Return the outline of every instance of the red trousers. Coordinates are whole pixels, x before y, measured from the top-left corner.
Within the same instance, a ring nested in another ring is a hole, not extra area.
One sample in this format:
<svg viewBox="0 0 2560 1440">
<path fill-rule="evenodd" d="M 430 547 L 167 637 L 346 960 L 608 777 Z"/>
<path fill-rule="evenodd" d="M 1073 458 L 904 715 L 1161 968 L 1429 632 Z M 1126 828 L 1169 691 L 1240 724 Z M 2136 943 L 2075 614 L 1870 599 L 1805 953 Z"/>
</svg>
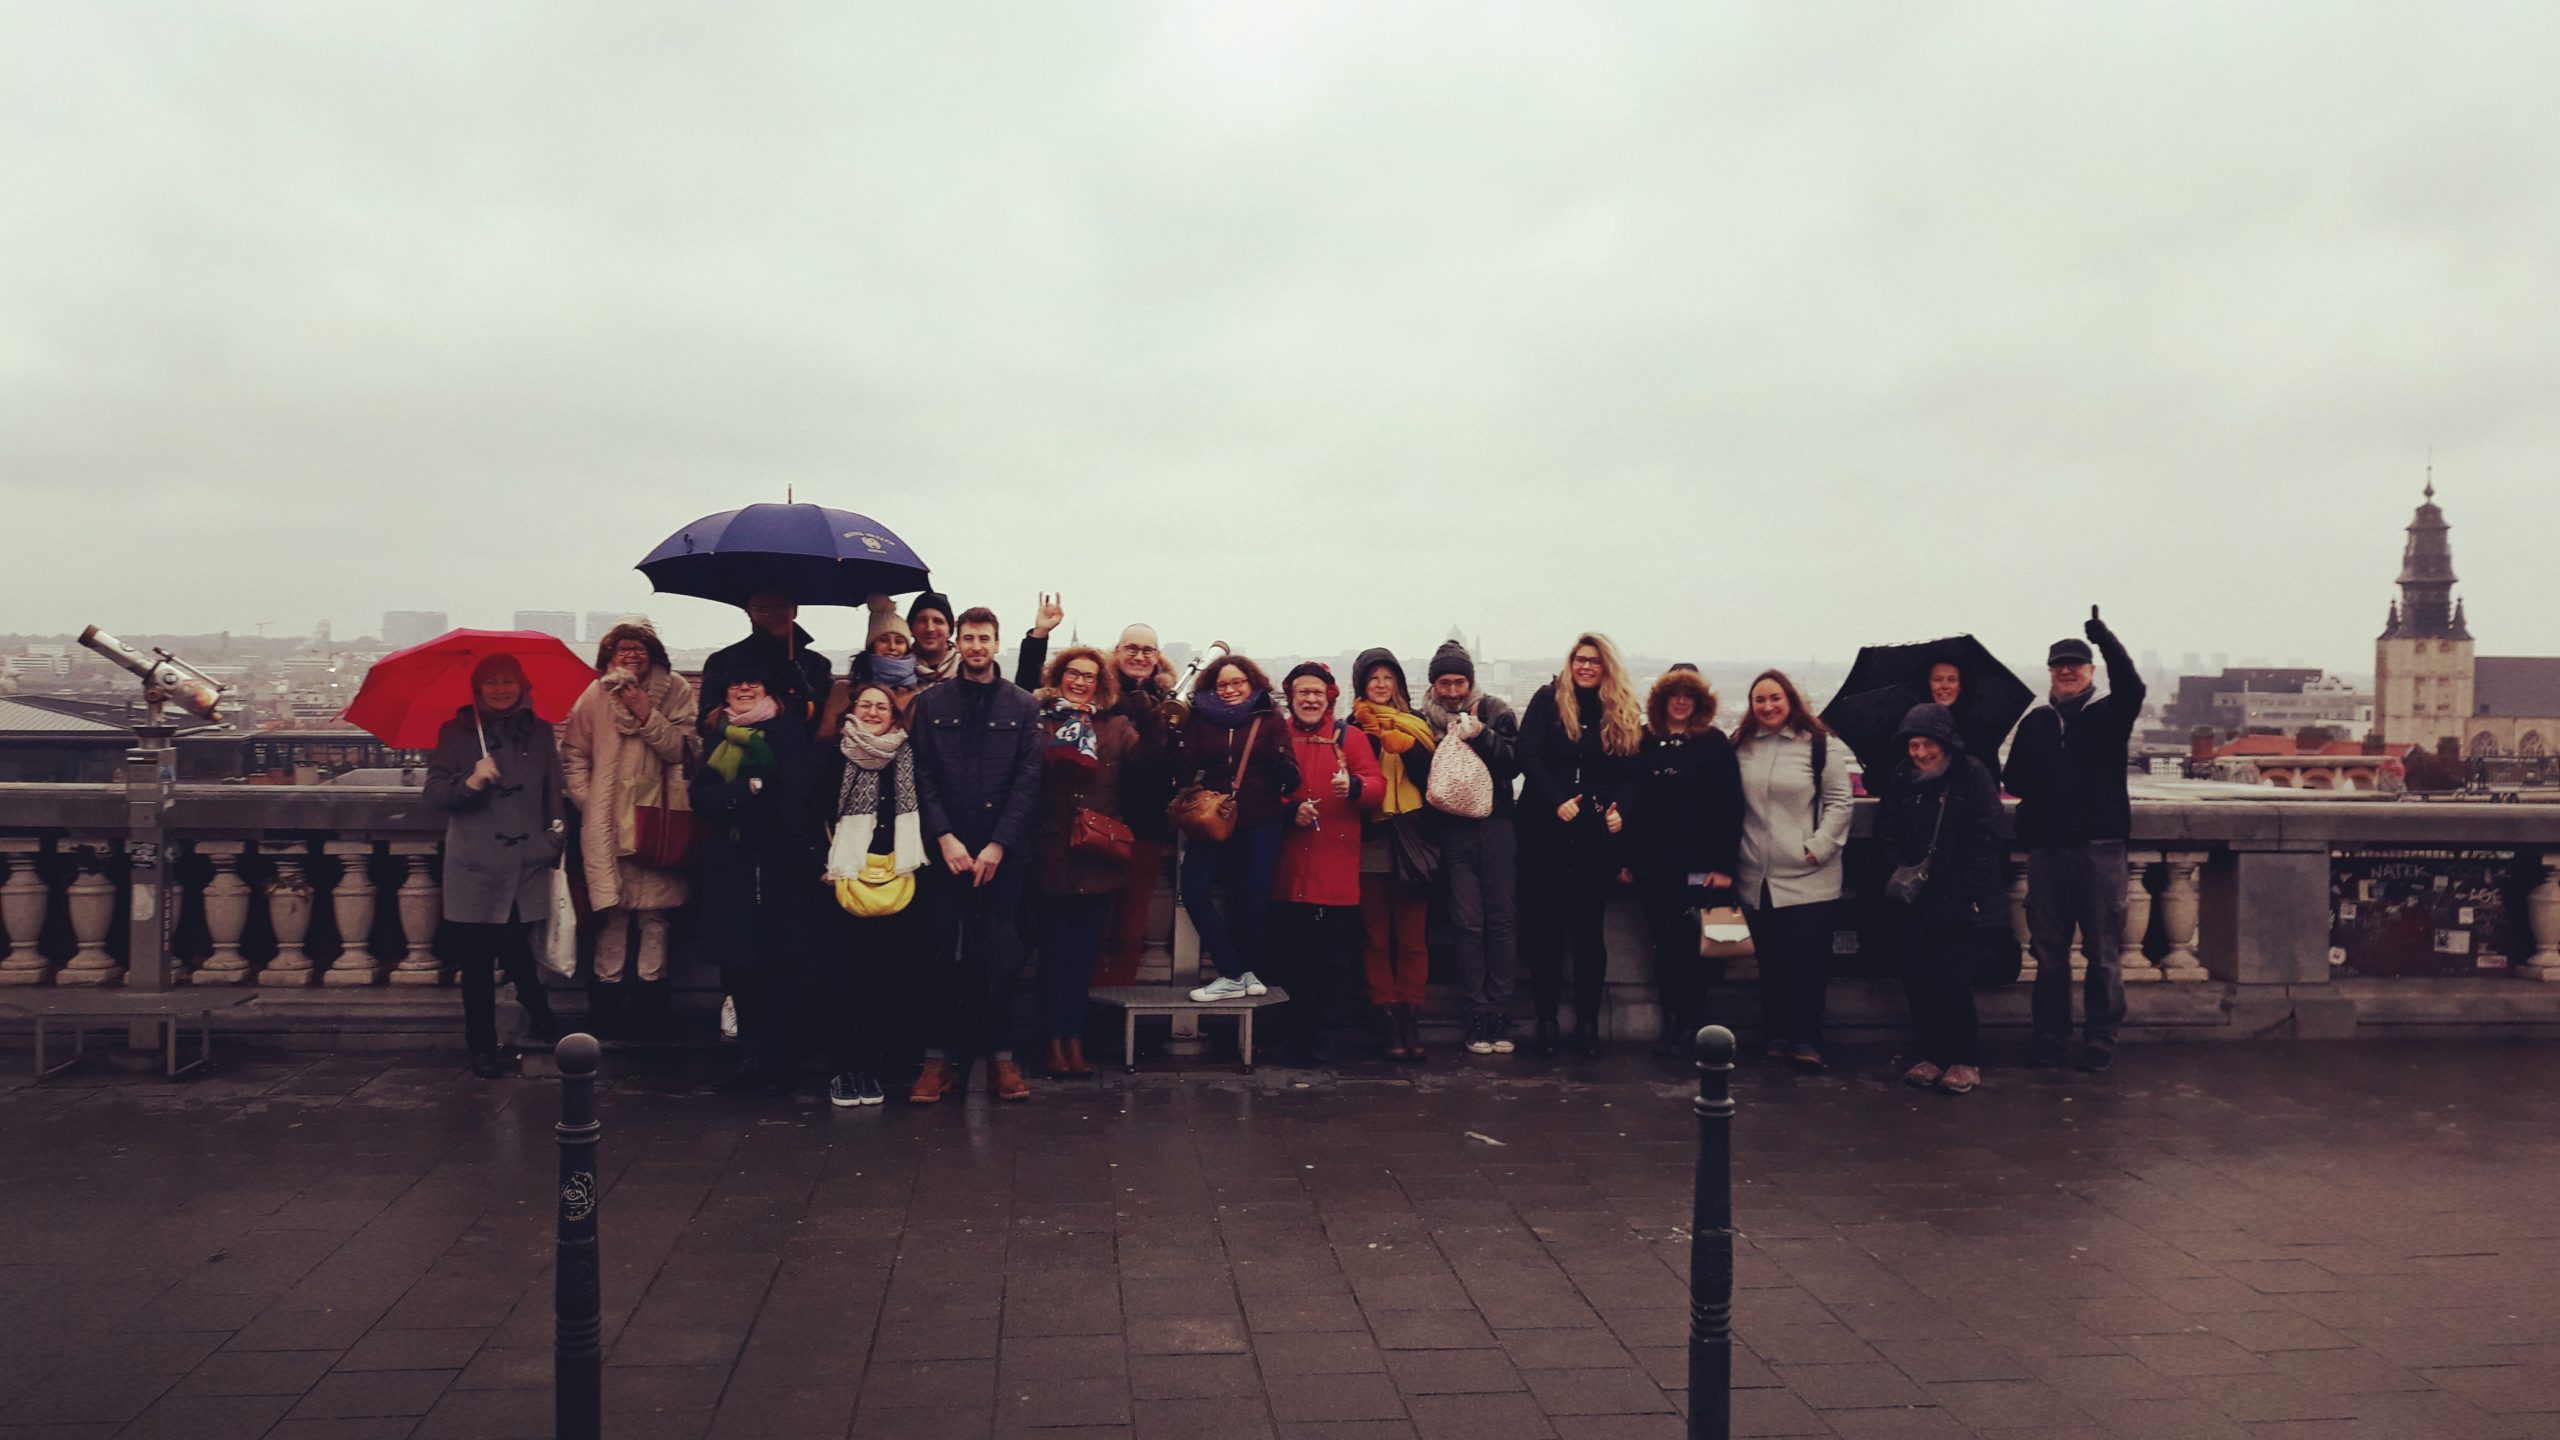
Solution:
<svg viewBox="0 0 2560 1440">
<path fill-rule="evenodd" d="M 1428 975 L 1428 954 L 1425 931 L 1428 911 L 1428 892 L 1421 887 L 1400 882 L 1393 875 L 1364 873 L 1360 877 L 1360 908 L 1363 925 L 1363 962 L 1370 1003 L 1380 1006 L 1424 1004 Z"/>
<path fill-rule="evenodd" d="M 1163 878 L 1165 856 L 1170 847 L 1166 842 L 1134 841 L 1124 885 L 1115 894 L 1104 947 L 1092 981 L 1095 986 L 1123 986 L 1137 984 L 1153 898 Z"/>
</svg>

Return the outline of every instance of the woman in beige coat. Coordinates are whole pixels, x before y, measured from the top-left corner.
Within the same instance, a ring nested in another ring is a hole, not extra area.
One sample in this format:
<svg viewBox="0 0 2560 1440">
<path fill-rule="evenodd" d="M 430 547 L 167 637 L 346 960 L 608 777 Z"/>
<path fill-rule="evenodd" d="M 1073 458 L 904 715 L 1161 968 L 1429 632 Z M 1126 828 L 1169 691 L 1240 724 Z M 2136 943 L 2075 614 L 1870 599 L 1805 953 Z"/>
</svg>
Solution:
<svg viewBox="0 0 2560 1440">
<path fill-rule="evenodd" d="M 582 817 L 581 854 L 590 900 L 600 922 L 594 961 L 594 1025 L 607 1035 L 619 1028 L 625 973 L 636 929 L 639 990 L 631 1010 L 647 1025 L 665 1016 L 669 912 L 690 899 L 690 877 L 682 871 L 653 868 L 636 861 L 637 807 L 646 803 L 686 809 L 688 750 L 699 713 L 694 686 L 673 671 L 662 643 L 646 622 L 623 622 L 610 629 L 599 644 L 596 680 L 575 703 L 563 729 L 561 753 L 566 786 Z"/>
</svg>

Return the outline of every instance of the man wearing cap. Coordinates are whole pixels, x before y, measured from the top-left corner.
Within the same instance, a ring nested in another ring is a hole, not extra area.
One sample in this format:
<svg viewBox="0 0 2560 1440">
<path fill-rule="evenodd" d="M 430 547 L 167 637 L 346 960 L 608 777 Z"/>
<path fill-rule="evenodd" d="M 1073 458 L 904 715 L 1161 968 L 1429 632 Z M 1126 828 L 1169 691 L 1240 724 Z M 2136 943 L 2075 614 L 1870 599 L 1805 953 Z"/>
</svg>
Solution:
<svg viewBox="0 0 2560 1440">
<path fill-rule="evenodd" d="M 2084 1039 L 2078 1066 L 2092 1073 L 2108 1069 L 2126 1009 L 2119 955 L 2123 940 L 2128 878 L 2126 851 L 2131 827 L 2127 780 L 2130 741 L 2145 699 L 2146 687 L 2129 654 L 2093 607 L 2084 628 L 2087 640 L 2067 636 L 2048 648 L 2049 696 L 2021 720 L 2001 779 L 2019 799 L 2015 835 L 2028 852 L 2027 906 L 2031 949 L 2038 967 L 2032 998 L 2034 1062 L 2054 1066 L 2067 1059 L 2072 1023 L 2070 950 L 2076 928 L 2085 958 Z M 2105 661 L 2108 689 L 2094 685 L 2091 641 Z"/>
<path fill-rule="evenodd" d="M 1456 935 L 1454 952 L 1465 1009 L 1465 1046 L 1473 1054 L 1512 1054 L 1507 1007 L 1517 971 L 1517 850 L 1514 826 L 1517 719 L 1505 701 L 1477 690 L 1473 660 L 1455 639 L 1443 643 L 1429 662 L 1430 693 L 1421 711 L 1444 751 L 1452 740 L 1466 744 L 1484 761 L 1494 785 L 1491 815 L 1478 820 L 1440 812 L 1435 817 L 1447 914 Z"/>
</svg>

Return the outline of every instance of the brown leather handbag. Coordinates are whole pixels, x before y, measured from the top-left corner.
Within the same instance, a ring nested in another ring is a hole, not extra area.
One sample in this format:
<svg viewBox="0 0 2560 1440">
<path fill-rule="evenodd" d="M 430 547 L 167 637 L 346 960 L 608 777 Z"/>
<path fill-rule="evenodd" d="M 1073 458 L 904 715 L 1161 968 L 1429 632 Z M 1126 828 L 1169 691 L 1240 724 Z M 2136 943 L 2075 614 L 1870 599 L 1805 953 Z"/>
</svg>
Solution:
<svg viewBox="0 0 2560 1440">
<path fill-rule="evenodd" d="M 1245 743 L 1230 790 L 1214 790 L 1195 783 L 1183 787 L 1166 808 L 1169 825 L 1190 838 L 1222 843 L 1233 836 L 1238 816 L 1236 795 L 1244 786 L 1262 718 L 1258 715 L 1248 726 Z"/>
<path fill-rule="evenodd" d="M 1122 820 L 1079 805 L 1072 818 L 1068 840 L 1069 852 L 1080 857 L 1126 863 L 1133 854 L 1134 833 Z"/>
</svg>

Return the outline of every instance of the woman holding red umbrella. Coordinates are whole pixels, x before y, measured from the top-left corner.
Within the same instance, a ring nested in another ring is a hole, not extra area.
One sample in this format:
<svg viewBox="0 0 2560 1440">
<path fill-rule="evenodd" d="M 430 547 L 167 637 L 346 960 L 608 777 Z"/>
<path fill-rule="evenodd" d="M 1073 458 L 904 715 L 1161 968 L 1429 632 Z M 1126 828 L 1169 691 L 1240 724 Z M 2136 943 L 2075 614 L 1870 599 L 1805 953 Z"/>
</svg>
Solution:
<svg viewBox="0 0 2560 1440">
<path fill-rule="evenodd" d="M 564 784 L 552 727 L 534 712 L 526 672 L 516 656 L 500 653 L 481 658 L 471 671 L 472 703 L 461 706 L 439 731 L 424 789 L 426 802 L 447 813 L 438 955 L 460 971 L 472 1072 L 487 1079 L 498 1076 L 494 967 L 502 964 L 528 1017 L 529 1034 L 542 1041 L 557 1039 L 558 1031 L 530 946 L 531 922 L 548 916 L 550 874 L 564 847 Z"/>
</svg>

